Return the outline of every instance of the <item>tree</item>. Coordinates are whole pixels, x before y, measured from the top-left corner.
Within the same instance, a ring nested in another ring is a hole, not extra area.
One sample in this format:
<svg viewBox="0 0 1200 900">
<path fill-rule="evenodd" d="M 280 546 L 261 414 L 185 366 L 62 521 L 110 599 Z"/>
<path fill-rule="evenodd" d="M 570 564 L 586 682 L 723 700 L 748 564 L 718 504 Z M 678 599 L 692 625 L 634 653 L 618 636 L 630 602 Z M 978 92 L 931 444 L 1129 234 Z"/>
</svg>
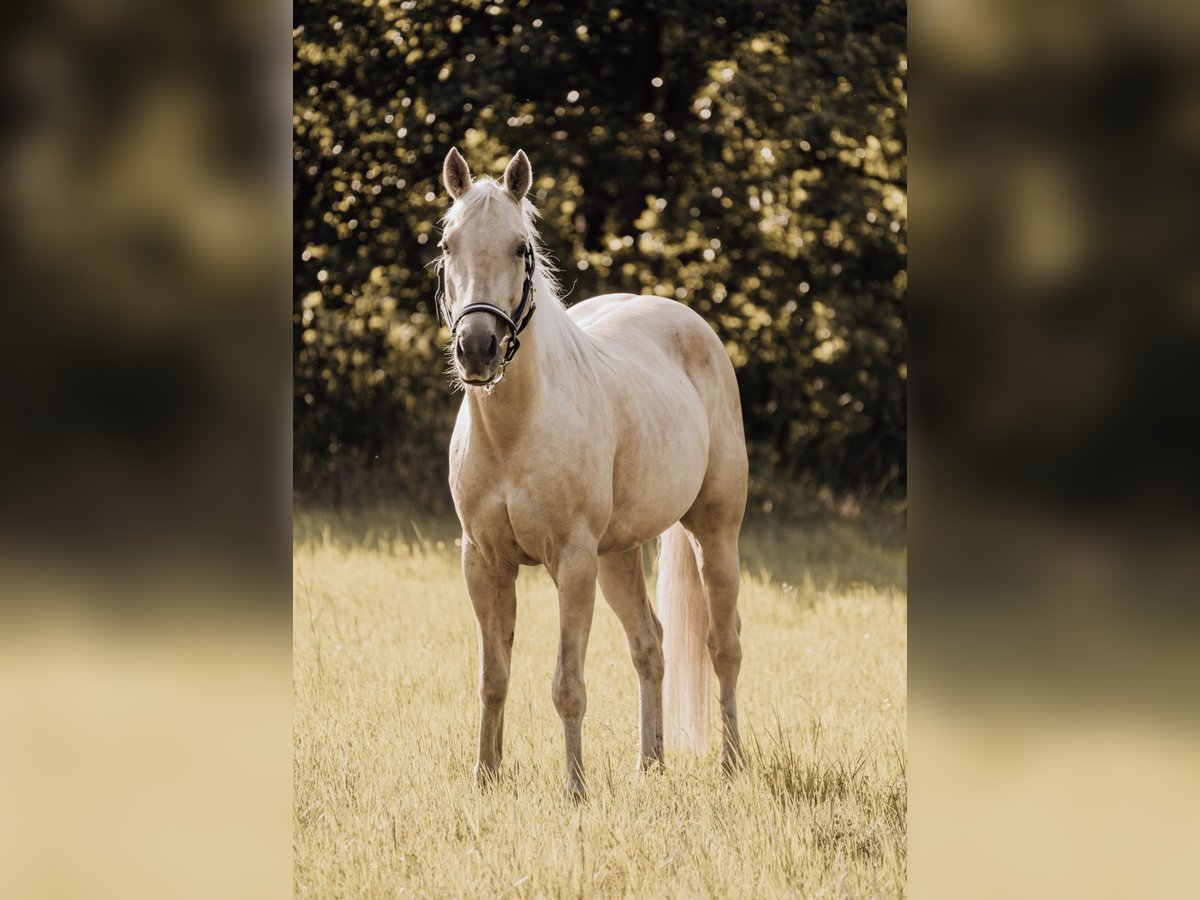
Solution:
<svg viewBox="0 0 1200 900">
<path fill-rule="evenodd" d="M 295 447 L 302 485 L 375 464 L 413 484 L 439 484 L 456 403 L 448 396 L 432 302 L 436 223 L 448 202 L 436 181 L 445 152 L 457 145 L 477 171 L 498 175 L 511 153 L 523 147 L 533 161 L 544 234 L 577 298 L 611 290 L 654 292 L 688 303 L 709 321 L 727 344 L 741 383 L 756 495 L 769 500 L 795 481 L 845 491 L 898 492 L 905 487 L 907 222 L 905 5 L 885 0 L 840 2 L 708 3 L 437 3 L 427 0 L 298 3 L 295 33 Z"/>
</svg>

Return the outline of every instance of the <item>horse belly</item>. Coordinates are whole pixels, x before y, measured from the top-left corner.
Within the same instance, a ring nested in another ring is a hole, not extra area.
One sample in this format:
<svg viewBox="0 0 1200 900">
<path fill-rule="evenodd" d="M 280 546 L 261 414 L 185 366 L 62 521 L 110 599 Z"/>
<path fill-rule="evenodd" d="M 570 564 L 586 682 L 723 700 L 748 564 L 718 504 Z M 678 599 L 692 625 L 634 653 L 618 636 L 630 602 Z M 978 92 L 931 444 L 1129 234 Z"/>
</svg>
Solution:
<svg viewBox="0 0 1200 900">
<path fill-rule="evenodd" d="M 709 437 L 703 419 L 697 415 L 691 424 L 677 425 L 674 429 L 647 431 L 641 435 L 635 446 L 623 452 L 615 462 L 613 482 L 613 512 L 609 527 L 601 543 L 602 552 L 631 549 L 657 537 L 678 521 L 690 508 L 701 488 L 707 467 Z"/>
</svg>

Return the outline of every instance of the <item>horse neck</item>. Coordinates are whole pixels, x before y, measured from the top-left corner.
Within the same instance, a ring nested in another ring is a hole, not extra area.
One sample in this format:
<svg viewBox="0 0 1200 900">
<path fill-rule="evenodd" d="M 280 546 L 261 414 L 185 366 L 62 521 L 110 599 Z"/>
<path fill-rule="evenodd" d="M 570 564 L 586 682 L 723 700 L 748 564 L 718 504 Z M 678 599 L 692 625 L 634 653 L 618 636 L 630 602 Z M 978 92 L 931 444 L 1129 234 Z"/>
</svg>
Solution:
<svg viewBox="0 0 1200 900">
<path fill-rule="evenodd" d="M 489 394 L 475 390 L 467 392 L 472 412 L 482 423 L 489 436 L 497 443 L 507 443 L 518 437 L 527 421 L 539 411 L 547 400 L 548 389 L 566 378 L 578 377 L 577 372 L 587 361 L 590 348 L 585 334 L 571 319 L 542 274 L 538 272 L 534 277 L 536 309 L 520 339 L 520 346 L 501 381 Z"/>
</svg>

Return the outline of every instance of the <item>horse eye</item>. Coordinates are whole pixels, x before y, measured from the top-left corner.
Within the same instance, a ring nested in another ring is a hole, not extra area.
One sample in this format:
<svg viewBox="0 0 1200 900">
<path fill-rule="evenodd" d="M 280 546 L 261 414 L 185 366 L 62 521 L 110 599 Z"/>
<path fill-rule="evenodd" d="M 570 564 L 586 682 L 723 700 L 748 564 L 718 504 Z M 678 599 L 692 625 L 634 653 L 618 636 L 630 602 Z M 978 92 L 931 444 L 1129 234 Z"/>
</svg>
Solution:
<svg viewBox="0 0 1200 900">
<path fill-rule="evenodd" d="M 516 256 L 523 257 L 527 252 L 528 248 L 528 244 L 523 243 L 519 245 L 516 251 Z"/>
</svg>

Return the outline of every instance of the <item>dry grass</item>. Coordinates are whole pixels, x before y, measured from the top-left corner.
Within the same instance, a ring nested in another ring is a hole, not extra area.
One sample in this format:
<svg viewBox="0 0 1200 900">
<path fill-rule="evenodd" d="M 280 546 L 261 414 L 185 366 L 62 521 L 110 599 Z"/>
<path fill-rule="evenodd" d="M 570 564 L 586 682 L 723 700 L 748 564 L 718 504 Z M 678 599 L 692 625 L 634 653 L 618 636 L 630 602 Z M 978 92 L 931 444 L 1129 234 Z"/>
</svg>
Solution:
<svg viewBox="0 0 1200 900">
<path fill-rule="evenodd" d="M 476 649 L 474 625 L 451 538 L 406 539 L 381 516 L 336 517 L 311 514 L 297 519 L 294 573 L 295 809 L 295 888 L 297 895 L 318 897 L 763 896 L 902 896 L 906 872 L 906 608 L 903 547 L 889 530 L 834 522 L 780 531 L 747 530 L 742 601 L 744 661 L 739 694 L 749 765 L 731 781 L 720 777 L 714 749 L 705 759 L 671 754 L 665 774 L 635 774 L 637 683 L 616 617 L 598 600 L 587 666 L 589 704 L 584 733 L 590 800 L 579 807 L 563 798 L 561 730 L 549 696 L 557 632 L 557 603 L 552 583 L 540 568 L 522 574 L 502 782 L 482 794 L 472 787 L 476 720 Z M 778 573 L 795 571 L 806 558 L 812 571 L 798 584 L 784 584 Z"/>
</svg>

